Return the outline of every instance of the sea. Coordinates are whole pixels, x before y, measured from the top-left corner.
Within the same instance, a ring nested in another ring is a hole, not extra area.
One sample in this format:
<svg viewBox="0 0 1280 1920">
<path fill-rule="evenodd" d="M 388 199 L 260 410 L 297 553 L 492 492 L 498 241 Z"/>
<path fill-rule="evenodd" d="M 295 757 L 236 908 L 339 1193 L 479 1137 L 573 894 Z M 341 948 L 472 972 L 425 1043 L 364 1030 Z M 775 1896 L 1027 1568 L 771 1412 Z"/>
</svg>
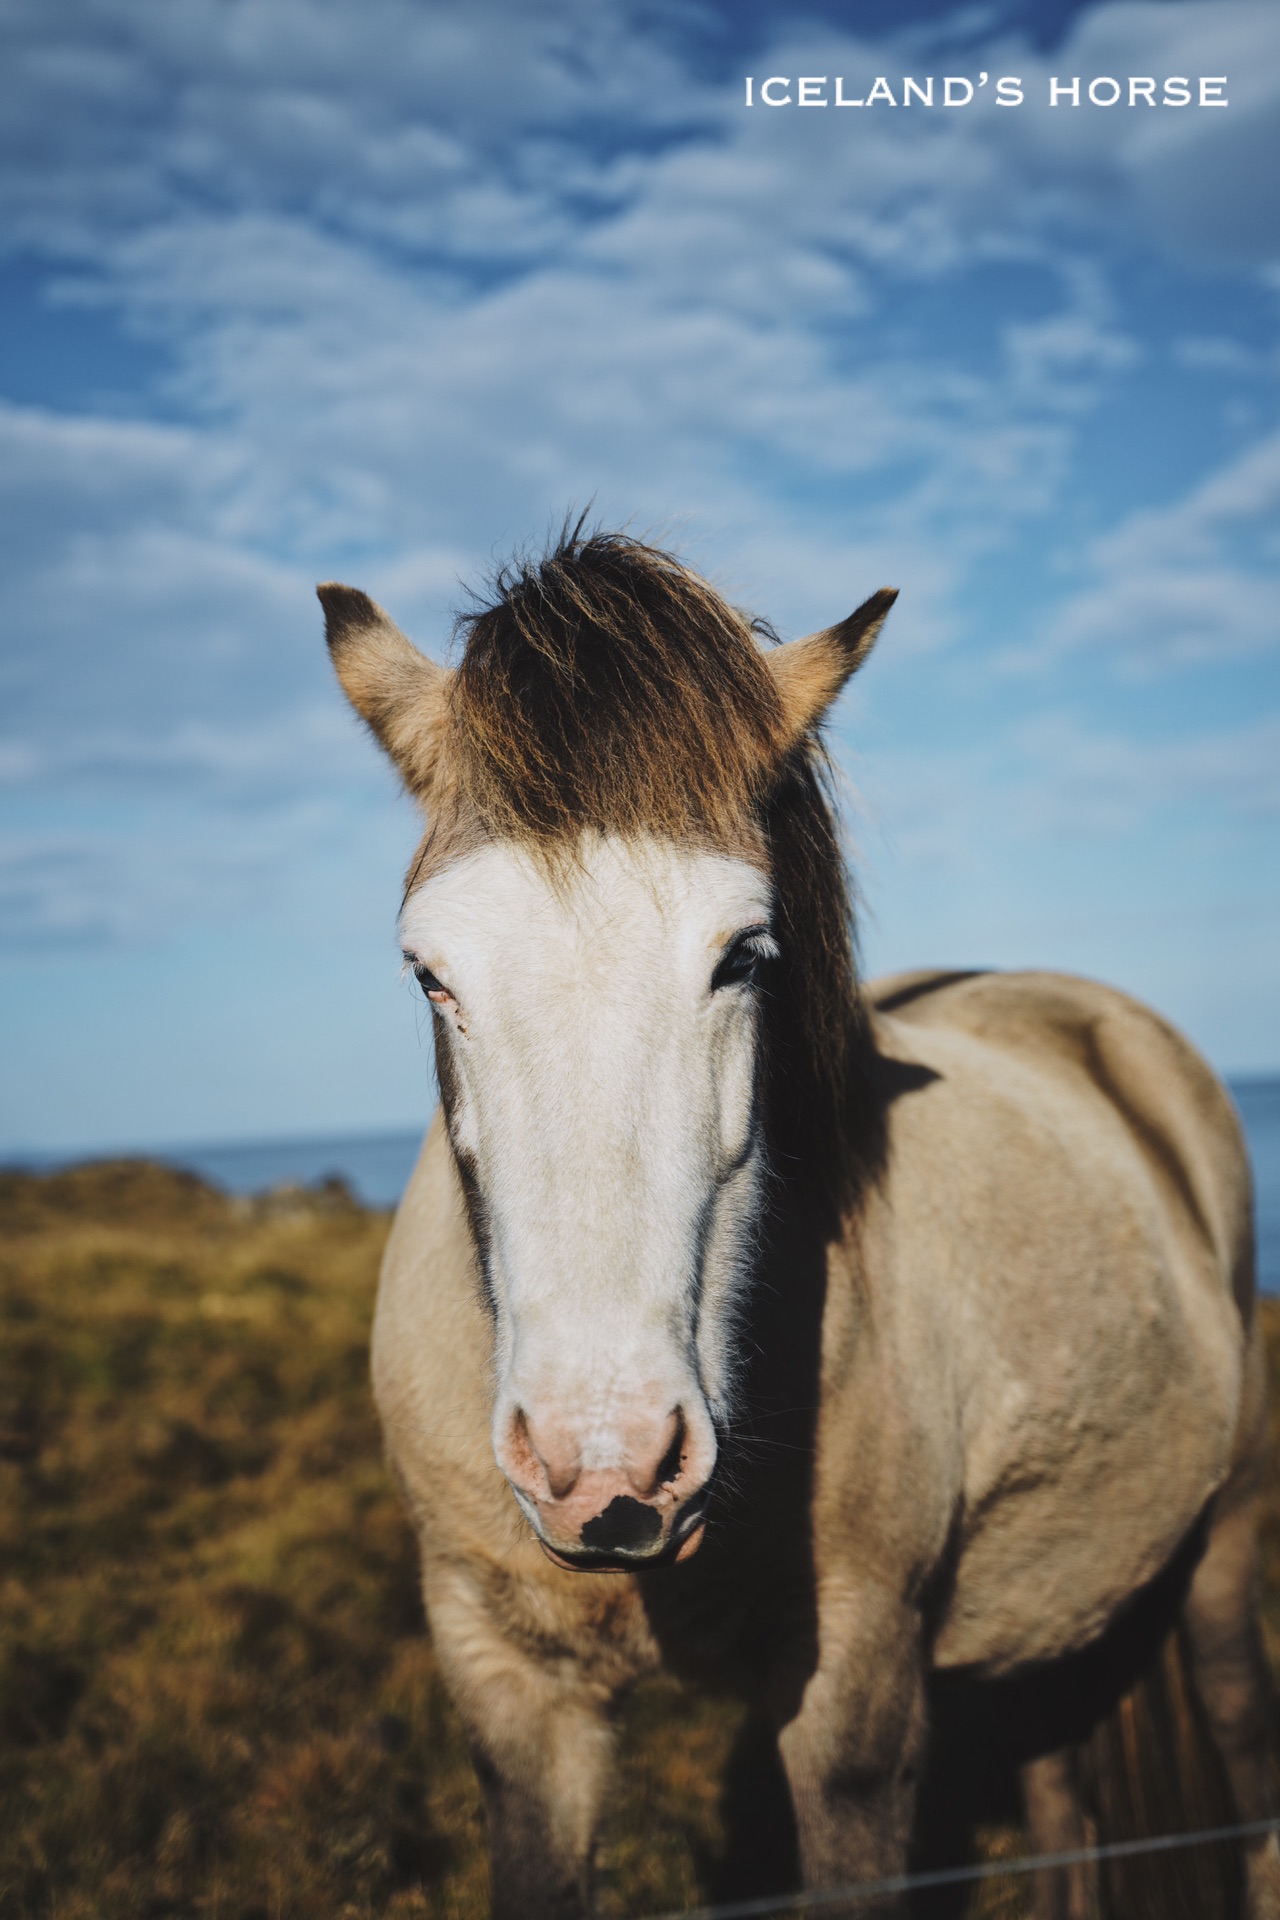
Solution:
<svg viewBox="0 0 1280 1920">
<path fill-rule="evenodd" d="M 1254 1171 L 1259 1285 L 1263 1291 L 1280 1295 L 1280 1078 L 1236 1079 L 1228 1082 L 1244 1124 Z"/>
<path fill-rule="evenodd" d="M 146 1157 L 189 1169 L 231 1193 L 250 1194 L 288 1186 L 311 1186 L 336 1175 L 366 1206 L 389 1209 L 397 1203 L 415 1163 L 422 1137 L 416 1130 L 380 1133 L 143 1150 Z M 1254 1169 L 1257 1216 L 1260 1287 L 1280 1296 L 1280 1077 L 1235 1078 L 1228 1083 L 1243 1121 Z M 64 1156 L 24 1155 L 21 1164 L 39 1171 L 70 1163 Z"/>
</svg>

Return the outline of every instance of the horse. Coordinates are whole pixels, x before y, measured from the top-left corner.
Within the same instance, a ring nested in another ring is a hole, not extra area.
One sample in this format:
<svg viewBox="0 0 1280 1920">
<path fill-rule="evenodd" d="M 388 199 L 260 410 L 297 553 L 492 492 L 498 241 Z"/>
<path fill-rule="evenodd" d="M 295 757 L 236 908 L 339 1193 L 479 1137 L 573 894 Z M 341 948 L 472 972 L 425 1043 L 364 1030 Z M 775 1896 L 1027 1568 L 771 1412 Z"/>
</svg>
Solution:
<svg viewBox="0 0 1280 1920">
<path fill-rule="evenodd" d="M 775 1783 L 781 1851 L 738 1875 L 746 1893 L 892 1881 L 921 1859 L 1002 1727 L 1036 1851 L 1082 1849 L 1104 1829 L 1081 1754 L 1163 1644 L 1180 1647 L 1191 1688 L 1179 1717 L 1215 1756 L 1233 1821 L 1270 1819 L 1268 1678 L 1253 1591 L 1266 1393 L 1253 1287 L 1249 1169 L 1231 1102 L 1201 1057 L 1155 1013 L 1107 986 L 1046 972 L 920 971 L 864 985 L 821 726 L 897 597 L 881 589 L 835 626 L 783 644 L 669 552 L 581 525 L 505 568 L 460 624 L 455 668 L 427 657 L 358 589 L 319 587 L 337 678 L 426 816 L 399 915 L 402 954 L 432 1009 L 440 1104 L 389 1236 L 372 1333 L 372 1376 L 389 1458 L 418 1537 L 428 1626 L 484 1791 L 495 1920 L 574 1920 L 591 1912 L 593 1859 L 620 1695 L 660 1668 L 746 1699 L 763 1805 Z M 1252 1832 L 1238 1851 L 1248 1920 L 1280 1920 L 1280 1857 L 1274 1832 Z M 1107 1898 L 1105 1878 L 1087 1861 L 1036 1877 L 1036 1913 L 1077 1920 Z M 1006 1705 L 962 1738 L 940 1783 L 936 1765 L 966 1685 Z M 847 1911 L 883 1917 L 907 1910 L 892 1885 Z M 1147 1771 L 1175 1768 L 1156 1740 Z"/>
</svg>

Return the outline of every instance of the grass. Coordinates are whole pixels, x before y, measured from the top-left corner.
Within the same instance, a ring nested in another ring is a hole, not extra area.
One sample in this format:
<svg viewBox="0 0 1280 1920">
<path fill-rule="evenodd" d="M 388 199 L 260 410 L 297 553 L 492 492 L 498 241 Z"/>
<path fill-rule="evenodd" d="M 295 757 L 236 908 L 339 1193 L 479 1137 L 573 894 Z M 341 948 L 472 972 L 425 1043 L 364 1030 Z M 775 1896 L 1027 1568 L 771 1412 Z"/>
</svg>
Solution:
<svg viewBox="0 0 1280 1920">
<path fill-rule="evenodd" d="M 477 1920 L 487 1912 L 482 1821 L 470 1760 L 423 1631 L 413 1541 L 384 1468 L 367 1382 L 367 1333 L 387 1217 L 358 1208 L 340 1186 L 236 1202 L 175 1171 L 123 1161 L 51 1176 L 0 1175 L 0 1920 L 135 1920 L 172 1915 L 212 1920 L 363 1920 L 367 1915 Z M 618 1918 L 697 1904 L 721 1847 L 719 1786 L 737 1723 L 735 1711 L 656 1682 L 640 1689 L 623 1714 L 618 1795 L 601 1848 L 601 1914 Z M 1280 1508 L 1270 1508 L 1264 1536 L 1269 1641 L 1280 1647 Z M 1006 1884 L 982 1895 L 984 1914 L 1021 1913 Z M 1266 1307 L 1273 1364 L 1280 1361 L 1280 1314 Z"/>
</svg>

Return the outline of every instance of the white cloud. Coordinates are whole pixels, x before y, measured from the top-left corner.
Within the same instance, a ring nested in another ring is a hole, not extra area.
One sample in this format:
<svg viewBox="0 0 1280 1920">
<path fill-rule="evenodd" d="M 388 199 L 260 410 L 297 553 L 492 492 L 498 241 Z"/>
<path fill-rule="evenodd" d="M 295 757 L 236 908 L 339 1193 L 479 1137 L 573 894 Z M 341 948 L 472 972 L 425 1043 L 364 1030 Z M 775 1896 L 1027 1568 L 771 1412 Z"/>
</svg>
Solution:
<svg viewBox="0 0 1280 1920">
<path fill-rule="evenodd" d="M 1280 63 L 1275 14 L 1247 0 L 1098 5 L 1078 20 L 1051 62 L 1059 72 L 1233 71 L 1231 111 L 1048 110 L 1046 61 L 971 18 L 969 60 L 1025 75 L 1026 108 L 768 115 L 696 77 L 675 29 L 593 0 L 412 4 L 410 0 L 201 0 L 151 11 L 81 0 L 56 18 L 32 0 L 8 8 L 9 164 L 0 171 L 0 220 L 11 243 L 58 259 L 62 299 L 92 303 L 168 351 L 173 369 L 152 401 L 170 422 L 62 418 L 45 409 L 0 409 L 0 472 L 9 474 L 11 604 L 23 609 L 7 682 L 25 729 L 0 750 L 11 788 L 124 783 L 231 805 L 360 782 L 363 748 L 327 681 L 311 582 L 337 571 L 378 593 L 423 641 L 438 647 L 457 582 L 574 501 L 687 543 L 730 592 L 794 631 L 829 620 L 884 579 L 907 588 L 894 631 L 904 655 L 964 638 L 960 607 L 980 563 L 1059 510 L 1071 487 L 1082 421 L 1148 354 L 1103 258 L 1113 236 L 1220 263 L 1261 260 L 1274 238 L 1265 164 Z M 1274 476 L 1262 447 L 1167 508 L 1134 512 L 1087 556 L 1084 584 L 1056 621 L 1055 648 L 1102 644 L 1147 661 L 1269 645 L 1271 577 L 1259 532 L 1274 501 Z M 921 50 L 780 21 L 767 61 L 779 71 L 894 71 Z M 970 306 L 974 277 L 998 269 L 1022 277 L 1007 305 Z M 155 895 L 191 902 L 157 841 Z M 914 298 L 935 303 L 914 334 L 904 320 Z M 998 775 L 973 761 L 975 793 Z"/>
<path fill-rule="evenodd" d="M 1153 870 L 1165 860 L 1184 877 L 1193 855 L 1219 879 L 1262 905 L 1276 895 L 1270 882 L 1241 885 L 1236 865 L 1242 846 L 1248 863 L 1280 817 L 1280 715 L 1273 713 L 1239 724 L 1153 738 L 1074 712 L 1041 710 L 977 742 L 966 741 L 929 751 L 881 746 L 866 769 L 852 818 L 865 856 L 859 860 L 873 905 L 892 889 L 906 896 L 897 909 L 905 917 L 920 918 L 937 889 L 961 900 L 967 888 L 984 912 L 1016 913 L 1062 893 L 1064 905 L 1081 898 L 1077 855 L 1096 876 L 1096 894 L 1151 894 Z M 1177 913 L 1195 915 L 1194 893 L 1175 900 Z"/>
<path fill-rule="evenodd" d="M 315 843 L 320 822 L 297 809 L 257 821 L 253 833 L 229 834 L 220 819 L 187 815 L 167 826 L 137 816 L 111 828 L 48 829 L 0 834 L 0 944 L 17 951 L 81 946 L 86 954 L 119 944 L 145 945 L 191 921 L 206 925 L 260 913 L 278 902 L 286 877 Z"/>
<path fill-rule="evenodd" d="M 1275 354 L 1262 354 L 1232 336 L 1188 334 L 1174 341 L 1171 351 L 1176 363 L 1195 371 L 1249 377 L 1275 372 L 1277 363 Z"/>
<path fill-rule="evenodd" d="M 47 737 L 38 748 L 28 740 L 0 742 L 0 786 L 19 787 L 49 780 L 144 798 L 150 789 L 235 809 L 279 804 L 302 793 L 341 789 L 350 796 L 362 790 L 380 797 L 394 788 L 391 779 L 371 779 L 372 766 L 366 746 L 347 712 L 334 702 L 274 714 L 262 723 L 222 724 L 193 719 L 156 731 L 98 727 Z"/>
<path fill-rule="evenodd" d="M 127 6 L 74 0 L 54 19 L 34 0 L 14 0 L 4 22 L 8 149 L 21 161 L 0 175 L 0 205 L 24 240 L 100 256 L 123 226 L 164 219 L 209 192 L 216 204 L 308 209 L 312 217 L 427 247 L 453 229 L 466 248 L 489 216 L 521 255 L 528 250 L 527 221 L 558 198 L 549 178 L 566 143 L 588 137 L 605 146 L 647 141 L 669 124 L 686 128 L 700 93 L 654 31 L 638 31 L 631 10 L 578 0 L 438 0 L 427 10 L 409 0 L 242 0 L 195 0 L 144 15 Z"/>
<path fill-rule="evenodd" d="M 1196 661 L 1220 662 L 1280 647 L 1280 544 L 1274 536 L 1280 504 L 1280 433 L 1273 433 L 1207 476 L 1171 505 L 1134 511 L 1110 534 L 1096 541 L 1085 560 L 1094 580 L 1064 605 L 1044 648 L 1033 650 L 1032 658 L 1085 646 L 1106 649 L 1113 658 L 1148 673 Z"/>
<path fill-rule="evenodd" d="M 1038 779 L 1028 784 L 1016 813 L 1019 830 L 1031 837 L 1128 832 L 1162 812 L 1213 809 L 1218 819 L 1248 824 L 1280 816 L 1280 714 L 1270 714 L 1245 724 L 1172 739 L 1147 740 L 1110 731 L 1096 732 L 1059 713 L 1019 727 L 1015 746 L 1027 767 L 1039 769 Z"/>
<path fill-rule="evenodd" d="M 1280 17 L 1267 0 L 1228 0 L 1228 4 L 1196 3 L 1171 7 L 1154 0 L 1126 0 L 1126 4 L 1092 9 L 1067 47 L 1082 72 L 1147 73 L 1158 57 L 1165 73 L 1228 76 L 1230 105 L 1224 109 L 1127 109 L 1112 139 L 1125 212 L 1132 228 L 1194 259 L 1223 264 L 1254 262 L 1280 254 L 1280 210 L 1269 184 L 1280 170 Z"/>
</svg>

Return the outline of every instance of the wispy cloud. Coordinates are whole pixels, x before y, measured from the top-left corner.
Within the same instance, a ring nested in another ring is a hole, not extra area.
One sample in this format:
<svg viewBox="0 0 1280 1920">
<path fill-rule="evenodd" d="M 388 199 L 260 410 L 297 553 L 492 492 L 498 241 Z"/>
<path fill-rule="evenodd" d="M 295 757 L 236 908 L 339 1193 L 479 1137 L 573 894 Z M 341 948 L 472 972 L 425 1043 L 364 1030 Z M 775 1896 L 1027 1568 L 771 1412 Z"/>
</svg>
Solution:
<svg viewBox="0 0 1280 1920">
<path fill-rule="evenodd" d="M 828 620 L 883 580 L 906 589 L 871 691 L 871 734 L 929 733 L 903 797 L 902 857 L 926 861 L 930 807 L 948 860 L 1004 810 L 1047 847 L 1060 828 L 1053 767 L 1078 777 L 1092 751 L 1101 804 L 1177 809 L 1181 778 L 1243 816 L 1261 770 L 1255 681 L 1239 697 L 1248 713 L 1164 716 L 1172 775 L 1143 734 L 1106 712 L 1118 675 L 1108 670 L 1078 736 L 1035 732 L 1056 679 L 1084 657 L 1154 684 L 1262 661 L 1274 644 L 1280 456 L 1271 418 L 1225 435 L 1204 373 L 1275 367 L 1275 314 L 1264 273 L 1280 256 L 1280 15 L 1261 0 L 1100 0 L 1045 55 L 980 11 L 879 37 L 776 17 L 751 56 L 757 71 L 850 76 L 956 70 L 1020 76 L 1025 105 L 958 109 L 746 110 L 736 71 L 708 77 L 698 16 L 683 9 L 586 1 L 200 0 L 169 8 L 14 0 L 1 24 L 0 243 L 36 268 L 50 312 L 69 305 L 157 351 L 150 381 L 96 413 L 0 404 L 8 621 L 0 788 L 19 810 L 5 924 L 12 939 L 61 938 L 78 897 L 103 940 L 259 897 L 243 873 L 281 872 L 332 840 L 335 788 L 358 814 L 390 790 L 329 682 L 310 585 L 322 573 L 358 577 L 428 646 L 443 648 L 460 583 L 577 502 L 684 544 L 729 592 L 794 631 Z M 1229 74 L 1230 110 L 1048 107 L 1051 76 Z M 111 791 L 142 811 L 110 844 L 64 823 Z M 1206 770 L 1234 739 L 1247 779 L 1215 785 Z M 187 809 L 183 857 L 153 825 L 163 808 Z M 982 710 L 988 731 L 964 752 L 944 738 Z M 1155 450 L 1170 409 L 1179 409 L 1178 462 Z M 265 823 L 243 868 L 244 809 Z"/>
<path fill-rule="evenodd" d="M 1280 506 L 1280 433 L 1274 433 L 1208 475 L 1177 500 L 1161 508 L 1139 508 L 1089 550 L 1084 560 L 1092 582 L 1064 604 L 1044 649 L 1058 654 L 1080 647 L 1102 648 L 1129 669 L 1148 674 L 1176 667 L 1280 650 L 1280 540 L 1275 533 Z"/>
</svg>

